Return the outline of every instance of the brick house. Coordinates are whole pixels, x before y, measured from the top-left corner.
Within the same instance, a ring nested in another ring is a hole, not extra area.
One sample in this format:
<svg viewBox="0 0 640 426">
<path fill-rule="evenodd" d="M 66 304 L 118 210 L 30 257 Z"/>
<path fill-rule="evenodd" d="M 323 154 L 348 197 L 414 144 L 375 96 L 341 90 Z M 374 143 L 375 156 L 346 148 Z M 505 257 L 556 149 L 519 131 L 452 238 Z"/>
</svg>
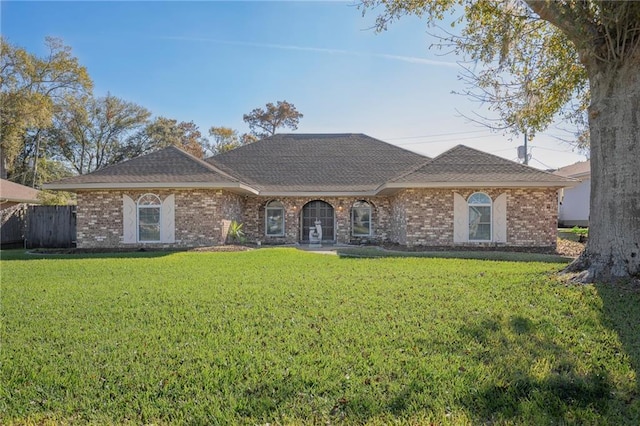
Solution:
<svg viewBox="0 0 640 426">
<path fill-rule="evenodd" d="M 557 189 L 574 185 L 574 181 L 459 145 L 432 159 L 397 147 L 362 134 L 279 134 L 205 160 L 197 159 L 174 146 L 84 175 L 47 184 L 45 188 L 77 192 L 77 247 L 187 247 L 217 245 L 225 242 L 229 223 L 233 220 L 243 223 L 247 241 L 264 244 L 329 243 L 349 244 L 394 243 L 406 246 L 489 246 L 556 247 Z"/>
</svg>

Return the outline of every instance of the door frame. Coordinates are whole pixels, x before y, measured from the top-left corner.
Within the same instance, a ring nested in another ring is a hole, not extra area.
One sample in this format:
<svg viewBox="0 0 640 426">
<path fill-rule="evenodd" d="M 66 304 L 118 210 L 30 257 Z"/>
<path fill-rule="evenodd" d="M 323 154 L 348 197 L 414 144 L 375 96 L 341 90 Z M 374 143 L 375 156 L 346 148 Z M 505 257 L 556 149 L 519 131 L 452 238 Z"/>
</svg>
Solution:
<svg viewBox="0 0 640 426">
<path fill-rule="evenodd" d="M 336 210 L 332 204 L 322 199 L 314 199 L 305 203 L 300 210 L 299 223 L 299 231 L 300 233 L 299 242 L 307 244 L 309 243 L 308 232 L 309 234 L 309 225 L 305 226 L 305 212 L 312 207 L 308 206 L 313 203 L 322 203 L 331 208 L 331 217 L 327 216 L 322 217 L 314 216 L 323 222 L 323 236 L 322 243 L 336 243 Z M 330 219 L 331 221 L 331 235 L 329 236 L 325 230 L 329 227 L 325 227 L 324 222 Z"/>
</svg>

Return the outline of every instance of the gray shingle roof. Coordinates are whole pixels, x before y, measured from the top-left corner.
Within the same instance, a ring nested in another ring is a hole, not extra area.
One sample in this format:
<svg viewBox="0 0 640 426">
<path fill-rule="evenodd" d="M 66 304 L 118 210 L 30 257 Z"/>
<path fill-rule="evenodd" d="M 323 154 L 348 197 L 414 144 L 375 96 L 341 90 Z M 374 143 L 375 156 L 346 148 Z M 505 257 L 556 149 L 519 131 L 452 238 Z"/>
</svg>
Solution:
<svg viewBox="0 0 640 426">
<path fill-rule="evenodd" d="M 583 177 L 590 174 L 590 159 L 582 162 L 578 162 L 567 166 L 562 167 L 552 173 L 560 176 L 569 177 Z"/>
<path fill-rule="evenodd" d="M 501 184 L 530 186 L 536 184 L 544 184 L 550 186 L 562 186 L 573 181 L 571 180 L 490 154 L 461 145 L 458 145 L 431 160 L 427 160 L 423 164 L 411 171 L 392 180 L 393 186 L 404 185 L 446 183 L 450 186 L 457 183 L 471 183 L 500 185 Z"/>
<path fill-rule="evenodd" d="M 353 192 L 372 191 L 387 181 L 425 161 L 426 157 L 362 134 L 279 134 L 208 159 L 207 161 L 264 192 Z"/>
<path fill-rule="evenodd" d="M 45 189 L 79 190 L 86 189 L 148 188 L 224 188 L 246 194 L 312 194 L 361 193 L 370 195 L 391 193 L 399 188 L 451 186 L 569 186 L 578 181 L 545 172 L 467 147 L 459 145 L 433 159 L 406 150 L 362 134 L 280 134 L 253 143 L 203 161 L 175 147 L 171 147 L 101 169 L 90 174 L 73 177 L 45 185 Z"/>
<path fill-rule="evenodd" d="M 175 147 L 171 146 L 167 148 L 120 163 L 105 167 L 89 174 L 72 177 L 48 184 L 44 187 L 51 189 L 79 188 L 90 187 L 88 188 L 131 186 L 191 186 L 219 186 L 223 187 L 240 183 L 237 179 L 217 169 L 213 166 Z"/>
</svg>

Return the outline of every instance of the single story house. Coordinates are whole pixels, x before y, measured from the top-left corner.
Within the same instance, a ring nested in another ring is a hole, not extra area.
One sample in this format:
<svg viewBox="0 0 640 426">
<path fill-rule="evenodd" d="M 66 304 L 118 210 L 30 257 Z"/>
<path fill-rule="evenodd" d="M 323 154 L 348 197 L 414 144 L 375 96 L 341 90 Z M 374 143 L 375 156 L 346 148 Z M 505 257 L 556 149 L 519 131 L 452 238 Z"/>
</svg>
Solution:
<svg viewBox="0 0 640 426">
<path fill-rule="evenodd" d="M 429 158 L 362 134 L 279 134 L 205 160 L 198 159 L 174 146 L 86 174 L 46 184 L 47 189 L 77 192 L 77 247 L 187 247 L 217 245 L 225 242 L 230 221 L 242 222 L 247 241 L 264 244 L 337 243 L 341 244 L 392 243 L 407 246 L 489 246 L 556 247 L 558 188 L 574 185 L 575 181 L 460 145 L 434 158 Z"/>
<path fill-rule="evenodd" d="M 590 206 L 590 192 L 591 186 L 590 161 L 588 160 L 563 167 L 555 171 L 554 174 L 564 177 L 576 179 L 580 182 L 576 186 L 569 188 L 563 188 L 559 190 L 559 225 L 568 227 L 577 226 L 588 226 L 589 222 Z"/>
</svg>

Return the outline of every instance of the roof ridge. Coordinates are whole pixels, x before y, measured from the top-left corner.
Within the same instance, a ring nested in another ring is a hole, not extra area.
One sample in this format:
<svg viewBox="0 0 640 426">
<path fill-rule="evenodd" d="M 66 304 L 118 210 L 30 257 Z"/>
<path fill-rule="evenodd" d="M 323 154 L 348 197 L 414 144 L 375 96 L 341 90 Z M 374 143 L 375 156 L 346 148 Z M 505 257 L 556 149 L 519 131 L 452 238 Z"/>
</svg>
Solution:
<svg viewBox="0 0 640 426">
<path fill-rule="evenodd" d="M 373 140 L 379 142 L 386 144 L 403 151 L 416 155 L 423 157 L 427 161 L 432 160 L 432 158 L 427 156 L 410 150 L 388 142 L 371 136 L 363 133 L 352 133 L 348 135 L 359 135 Z"/>
<path fill-rule="evenodd" d="M 203 166 L 209 170 L 218 173 L 239 183 L 246 183 L 213 165 L 204 160 L 199 158 L 175 145 L 170 146 L 165 148 L 166 149 L 173 148 L 183 155 L 192 160 Z"/>
<path fill-rule="evenodd" d="M 404 172 L 389 180 L 389 182 L 393 182 L 403 178 L 415 172 L 428 164 L 434 160 L 435 159 L 427 158 L 425 161 L 415 166 Z M 386 182 L 382 184 L 386 184 Z"/>
<path fill-rule="evenodd" d="M 434 162 L 439 158 L 453 150 L 461 148 L 473 151 L 481 154 L 498 160 L 502 162 L 522 168 L 542 173 L 549 175 L 558 176 L 553 173 L 545 170 L 538 169 L 534 167 L 520 163 L 516 161 L 509 160 L 499 156 L 474 148 L 462 144 L 458 144 L 433 159 Z"/>
<path fill-rule="evenodd" d="M 237 181 L 251 186 L 255 186 L 259 185 L 259 183 L 242 175 L 241 174 L 215 159 L 216 155 L 214 155 L 205 160 L 203 160 L 213 168 L 219 170 Z M 235 175 L 230 173 L 234 171 Z M 223 169 L 230 170 L 227 172 Z M 226 153 L 222 153 L 221 155 Z"/>
</svg>

